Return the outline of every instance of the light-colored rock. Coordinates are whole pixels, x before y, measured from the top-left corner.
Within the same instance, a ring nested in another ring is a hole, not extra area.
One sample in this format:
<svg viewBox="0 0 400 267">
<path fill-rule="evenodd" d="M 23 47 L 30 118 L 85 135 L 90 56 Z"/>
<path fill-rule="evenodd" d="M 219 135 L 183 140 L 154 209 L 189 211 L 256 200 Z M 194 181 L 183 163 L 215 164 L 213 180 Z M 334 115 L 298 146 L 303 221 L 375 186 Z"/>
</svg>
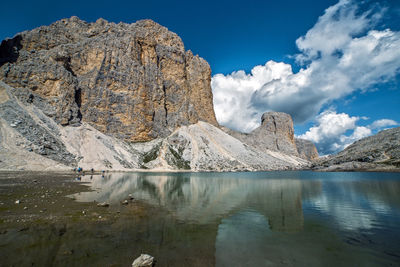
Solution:
<svg viewBox="0 0 400 267">
<path fill-rule="evenodd" d="M 151 256 L 147 254 L 141 254 L 137 259 L 136 258 L 132 264 L 132 267 L 152 267 L 154 264 L 154 257 Z"/>
<path fill-rule="evenodd" d="M 61 125 L 77 125 L 81 122 L 86 122 L 103 133 L 128 141 L 147 141 L 167 136 L 180 125 L 187 125 L 201 120 L 217 125 L 213 108 L 212 94 L 210 85 L 211 71 L 207 62 L 198 56 L 193 55 L 191 51 L 185 51 L 183 43 L 179 36 L 151 20 L 142 20 L 132 24 L 121 23 L 117 24 L 99 20 L 94 23 L 88 23 L 76 17 L 60 20 L 48 26 L 44 26 L 18 34 L 13 38 L 2 41 L 0 48 L 0 80 L 15 88 L 13 93 L 22 101 L 34 105 Z M 0 102 L 4 98 L 0 94 Z"/>
<path fill-rule="evenodd" d="M 317 160 L 319 157 L 319 155 L 315 145 L 310 141 L 308 140 L 297 138 L 295 138 L 295 142 L 298 153 L 301 158 L 311 161 Z"/>
<path fill-rule="evenodd" d="M 297 157 L 266 149 L 262 151 L 257 150 L 235 138 L 229 135 L 220 129 L 205 122 L 200 121 L 196 124 L 181 127 L 164 140 L 159 147 L 158 156 L 148 163 L 144 163 L 146 167 L 150 169 L 155 168 L 185 169 L 199 171 L 234 171 L 271 170 L 294 169 L 305 167 L 308 162 Z"/>
</svg>

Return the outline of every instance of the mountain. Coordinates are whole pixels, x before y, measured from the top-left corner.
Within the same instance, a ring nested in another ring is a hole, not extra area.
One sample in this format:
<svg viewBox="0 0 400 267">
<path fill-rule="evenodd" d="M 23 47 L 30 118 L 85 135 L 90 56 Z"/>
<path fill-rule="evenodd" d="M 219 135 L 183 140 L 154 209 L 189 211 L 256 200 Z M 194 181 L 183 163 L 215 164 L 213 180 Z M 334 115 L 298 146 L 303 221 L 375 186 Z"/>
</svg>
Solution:
<svg viewBox="0 0 400 267">
<path fill-rule="evenodd" d="M 355 142 L 342 151 L 337 154 L 322 158 L 314 163 L 314 169 L 318 170 L 331 171 L 366 170 L 400 170 L 400 127 L 381 131 L 375 135 L 361 139 Z"/>
<path fill-rule="evenodd" d="M 202 120 L 214 125 L 218 125 L 215 117 L 210 83 L 211 71 L 207 61 L 185 50 L 182 40 L 174 33 L 150 20 L 142 20 L 132 24 L 120 23 L 116 24 L 100 19 L 93 23 L 86 23 L 75 16 L 30 31 L 26 31 L 2 42 L 0 48 L 0 80 L 16 89 L 12 92 L 20 101 L 29 102 L 38 107 L 48 116 L 61 125 L 77 125 L 82 122 L 86 122 L 102 132 L 129 141 L 147 141 L 160 137 L 166 137 L 179 126 L 192 124 Z"/>
<path fill-rule="evenodd" d="M 15 170 L 67 170 L 79 166 L 85 169 L 107 170 L 175 170 L 212 171 L 278 170 L 303 168 L 310 165 L 308 153 L 299 153 L 294 136 L 293 123 L 289 115 L 282 113 L 267 113 L 263 115 L 261 127 L 248 136 L 234 132 L 230 135 L 219 126 L 215 118 L 210 80 L 212 71 L 205 60 L 185 50 L 182 40 L 174 33 L 149 19 L 130 24 L 116 24 L 100 19 L 92 24 L 74 17 L 29 31 L 22 32 L 11 39 L 3 40 L 0 46 L 0 169 Z"/>
</svg>

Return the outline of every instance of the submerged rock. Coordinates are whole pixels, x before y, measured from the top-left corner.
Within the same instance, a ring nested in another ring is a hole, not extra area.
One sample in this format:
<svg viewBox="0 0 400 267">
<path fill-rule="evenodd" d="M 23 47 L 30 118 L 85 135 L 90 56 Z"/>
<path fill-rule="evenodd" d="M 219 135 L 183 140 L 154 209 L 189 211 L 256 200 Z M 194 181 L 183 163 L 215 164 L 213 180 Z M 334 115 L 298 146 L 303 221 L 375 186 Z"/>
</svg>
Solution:
<svg viewBox="0 0 400 267">
<path fill-rule="evenodd" d="M 109 204 L 105 202 L 101 203 L 98 203 L 97 206 L 100 207 L 109 207 Z"/>
</svg>

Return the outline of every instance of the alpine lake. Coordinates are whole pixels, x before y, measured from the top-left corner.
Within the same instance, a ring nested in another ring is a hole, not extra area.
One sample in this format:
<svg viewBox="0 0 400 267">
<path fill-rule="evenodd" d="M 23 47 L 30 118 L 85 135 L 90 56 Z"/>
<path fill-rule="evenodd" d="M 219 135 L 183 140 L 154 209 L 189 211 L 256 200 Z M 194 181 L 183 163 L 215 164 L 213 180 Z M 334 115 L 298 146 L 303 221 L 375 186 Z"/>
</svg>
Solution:
<svg viewBox="0 0 400 267">
<path fill-rule="evenodd" d="M 400 266 L 400 173 L 348 172 L 277 171 L 272 172 L 206 173 L 123 173 L 89 174 L 78 177 L 74 174 L 25 172 L 0 172 L 0 266 L 131 266 L 133 260 L 143 253 L 151 255 L 156 259 L 156 266 L 396 266 Z"/>
</svg>

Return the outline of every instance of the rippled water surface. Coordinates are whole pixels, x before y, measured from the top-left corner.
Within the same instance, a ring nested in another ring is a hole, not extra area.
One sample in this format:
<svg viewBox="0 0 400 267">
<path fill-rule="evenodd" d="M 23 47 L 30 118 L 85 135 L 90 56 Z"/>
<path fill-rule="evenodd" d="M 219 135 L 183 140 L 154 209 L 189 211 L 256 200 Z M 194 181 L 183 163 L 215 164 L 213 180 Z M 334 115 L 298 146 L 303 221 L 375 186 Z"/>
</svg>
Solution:
<svg viewBox="0 0 400 267">
<path fill-rule="evenodd" d="M 18 194 L 33 197 L 33 204 L 16 205 L 12 199 L 7 207 L 0 207 L 3 222 L 0 233 L 0 255 L 5 265 L 34 266 L 129 266 L 140 253 L 148 253 L 157 259 L 158 266 L 400 266 L 400 173 L 326 173 L 301 171 L 295 172 L 213 173 L 116 173 L 81 177 L 81 181 L 62 180 L 53 191 L 38 179 L 30 183 L 43 191 L 39 193 L 25 192 Z M 85 182 L 89 187 L 87 191 L 74 194 L 64 201 L 60 198 L 48 198 L 47 194 L 56 196 L 68 186 Z M 11 178 L 8 186 L 3 178 L 0 190 L 7 193 L 19 184 Z M 33 218 L 22 227 L 14 218 Z M 33 205 L 39 209 L 45 202 L 49 206 L 36 214 Z M 14 193 L 10 193 L 2 199 L 12 198 L 18 190 L 14 189 Z M 101 202 L 109 203 L 110 207 L 96 207 Z M 122 202 L 130 197 L 135 198 L 127 204 Z M 29 205 L 27 210 L 21 209 L 24 205 Z"/>
<path fill-rule="evenodd" d="M 400 264 L 400 173 L 330 173 L 308 172 L 258 172 L 256 173 L 186 173 L 160 174 L 150 173 L 128 174 L 115 174 L 104 176 L 86 176 L 82 179 L 88 182 L 95 191 L 76 194 L 77 201 L 88 202 L 92 201 L 118 203 L 131 194 L 137 199 L 168 211 L 168 218 L 164 218 L 168 224 L 167 231 L 174 233 L 167 238 L 171 241 L 161 244 L 172 250 L 183 234 L 187 237 L 183 241 L 187 247 L 192 245 L 208 247 L 201 257 L 210 257 L 216 266 L 345 266 L 391 266 Z M 196 226 L 204 232 L 204 236 L 196 234 Z M 183 226 L 192 226 L 193 230 L 189 231 Z"/>
</svg>

